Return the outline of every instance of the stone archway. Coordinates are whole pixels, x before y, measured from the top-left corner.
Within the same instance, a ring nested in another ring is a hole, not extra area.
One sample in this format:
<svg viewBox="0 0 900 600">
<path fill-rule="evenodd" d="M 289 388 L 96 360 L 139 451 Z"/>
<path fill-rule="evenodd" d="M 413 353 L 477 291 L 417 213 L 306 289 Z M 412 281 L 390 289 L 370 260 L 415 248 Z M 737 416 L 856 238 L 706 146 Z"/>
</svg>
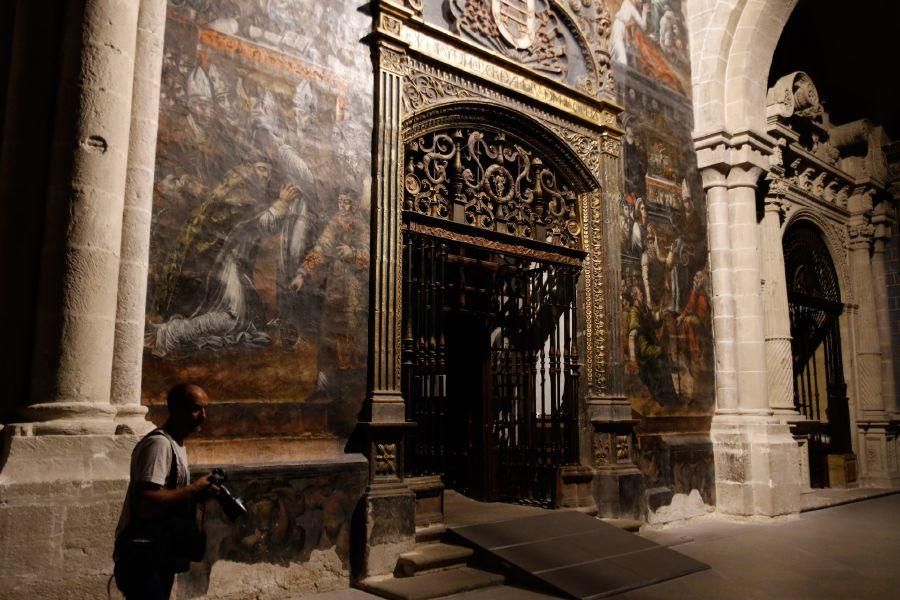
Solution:
<svg viewBox="0 0 900 600">
<path fill-rule="evenodd" d="M 743 515 L 760 514 L 770 516 L 795 512 L 799 509 L 799 484 L 790 465 L 797 462 L 797 447 L 786 426 L 777 421 L 768 403 L 766 333 L 761 278 L 764 262 L 757 221 L 757 186 L 760 176 L 767 171 L 774 146 L 766 131 L 766 96 L 769 69 L 779 36 L 798 0 L 688 0 L 687 5 L 693 74 L 694 136 L 700 170 L 707 196 L 716 356 L 716 411 L 711 430 L 716 466 L 716 497 L 719 511 Z M 734 459 L 739 456 L 740 467 L 734 467 Z M 762 480 L 769 481 L 765 486 L 754 483 Z"/>
</svg>

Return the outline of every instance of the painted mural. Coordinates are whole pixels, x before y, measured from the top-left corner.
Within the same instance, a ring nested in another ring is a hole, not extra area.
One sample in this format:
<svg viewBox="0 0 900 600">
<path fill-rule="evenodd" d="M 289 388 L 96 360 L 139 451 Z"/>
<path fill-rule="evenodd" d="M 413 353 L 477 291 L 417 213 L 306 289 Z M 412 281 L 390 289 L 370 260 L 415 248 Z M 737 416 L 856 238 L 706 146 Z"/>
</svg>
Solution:
<svg viewBox="0 0 900 600">
<path fill-rule="evenodd" d="M 656 83 L 684 95 L 690 95 L 690 59 L 688 51 L 687 31 L 682 0 L 607 0 L 613 21 L 610 37 L 611 56 L 613 61 L 630 67 L 652 79 Z"/>
<path fill-rule="evenodd" d="M 628 112 L 625 118 L 625 196 L 621 199 L 620 220 L 622 247 L 623 307 L 627 365 L 627 391 L 636 410 L 643 415 L 702 415 L 710 412 L 713 399 L 713 356 L 705 210 L 705 199 L 700 183 L 690 137 L 690 117 L 677 104 L 665 104 L 664 99 L 630 82 L 625 92 Z"/>
<path fill-rule="evenodd" d="M 614 19 L 611 40 L 619 100 L 623 107 L 625 189 L 619 201 L 623 299 L 622 326 L 626 367 L 625 390 L 637 419 L 637 462 L 645 476 L 647 509 L 669 504 L 673 494 L 688 494 L 696 488 L 706 504 L 714 504 L 713 458 L 708 434 L 715 403 L 713 339 L 705 196 L 699 177 L 692 138 L 693 123 L 690 96 L 690 65 L 682 0 L 608 0 Z"/>
<path fill-rule="evenodd" d="M 364 395 L 369 244 L 368 215 L 371 120 L 371 66 L 366 48 L 357 41 L 365 34 L 369 19 L 349 6 L 307 0 L 169 0 L 167 16 L 148 293 L 143 395 L 146 403 L 158 403 L 171 383 L 187 379 L 204 384 L 217 404 L 207 435 L 276 434 L 347 434 L 355 422 Z"/>
</svg>

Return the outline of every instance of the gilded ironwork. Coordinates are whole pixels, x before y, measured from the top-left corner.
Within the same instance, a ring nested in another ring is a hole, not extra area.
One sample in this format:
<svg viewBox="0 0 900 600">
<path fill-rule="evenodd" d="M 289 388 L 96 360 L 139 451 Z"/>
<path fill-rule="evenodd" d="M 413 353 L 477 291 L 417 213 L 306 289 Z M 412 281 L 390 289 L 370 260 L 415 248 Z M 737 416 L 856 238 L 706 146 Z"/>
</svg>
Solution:
<svg viewBox="0 0 900 600">
<path fill-rule="evenodd" d="M 410 231 L 428 235 L 468 245 L 481 247 L 490 250 L 539 261 L 553 262 L 575 266 L 581 266 L 584 260 L 579 256 L 575 256 L 533 248 L 517 243 L 512 243 L 491 239 L 485 239 L 482 235 L 468 234 L 450 230 L 442 226 L 426 224 L 412 219 L 407 226 Z"/>
<path fill-rule="evenodd" d="M 407 146 L 404 209 L 425 215 L 462 222 L 480 228 L 570 248 L 580 248 L 581 227 L 576 196 L 570 184 L 562 180 L 555 169 L 521 141 L 505 133 L 486 129 L 465 128 L 430 132 L 411 141 Z"/>
</svg>

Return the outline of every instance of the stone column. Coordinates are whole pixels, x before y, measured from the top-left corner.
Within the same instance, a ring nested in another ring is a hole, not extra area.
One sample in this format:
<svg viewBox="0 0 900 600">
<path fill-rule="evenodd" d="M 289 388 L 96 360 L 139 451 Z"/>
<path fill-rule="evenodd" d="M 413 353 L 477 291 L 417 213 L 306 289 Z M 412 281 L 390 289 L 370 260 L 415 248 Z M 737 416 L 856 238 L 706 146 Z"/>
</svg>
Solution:
<svg viewBox="0 0 900 600">
<path fill-rule="evenodd" d="M 756 185 L 762 169 L 750 165 L 732 167 L 727 177 L 729 207 L 729 232 L 731 240 L 731 260 L 735 315 L 735 347 L 737 358 L 737 380 L 739 409 L 742 414 L 771 414 L 768 403 L 763 309 L 760 278 L 761 272 L 760 263 L 759 232 L 756 217 Z"/>
<path fill-rule="evenodd" d="M 49 181 L 32 372 L 31 403 L 22 413 L 35 433 L 113 433 L 116 409 L 109 405 L 123 207 L 129 135 L 138 3 L 119 0 L 87 0 L 67 3 L 61 73 Z"/>
<path fill-rule="evenodd" d="M 364 415 L 359 425 L 365 439 L 364 451 L 370 463 L 369 485 L 364 496 L 364 538 L 355 568 L 356 576 L 368 577 L 388 574 L 394 571 L 399 555 L 412 549 L 415 543 L 415 495 L 404 480 L 404 435 L 407 428 L 405 403 L 401 392 L 402 249 L 401 226 L 401 202 L 403 171 L 401 135 L 402 113 L 402 91 L 406 66 L 406 45 L 398 38 L 403 22 L 413 14 L 404 7 L 386 3 L 373 3 L 374 32 L 365 39 L 371 46 L 375 80 L 372 179 L 371 255 L 368 390 Z"/>
<path fill-rule="evenodd" d="M 770 196 L 765 199 L 765 211 L 760 233 L 762 261 L 763 301 L 765 316 L 765 344 L 768 400 L 769 406 L 776 415 L 783 415 L 788 418 L 800 418 L 793 401 L 793 373 L 789 305 L 787 295 L 785 266 L 782 241 L 781 220 L 784 208 L 782 199 Z"/>
<path fill-rule="evenodd" d="M 709 251 L 712 291 L 712 306 L 714 329 L 716 381 L 716 414 L 736 413 L 738 408 L 736 369 L 734 303 L 731 275 L 730 231 L 728 225 L 728 190 L 726 184 L 726 175 L 717 168 L 706 168 L 701 171 L 702 182 L 707 194 L 707 200 Z"/>
<path fill-rule="evenodd" d="M 593 466 L 592 496 L 601 517 L 620 517 L 640 518 L 644 509 L 644 477 L 634 462 L 634 424 L 630 404 L 624 392 L 624 369 L 620 325 L 621 287 L 621 243 L 618 224 L 618 209 L 624 172 L 621 160 L 621 132 L 610 130 L 603 134 L 602 182 L 605 189 L 586 194 L 581 198 L 585 249 L 590 252 L 584 270 L 585 289 L 586 349 L 585 365 L 586 405 L 590 426 L 590 462 Z M 615 122 L 615 116 L 611 115 L 602 122 Z"/>
<path fill-rule="evenodd" d="M 148 268 L 160 89 L 166 10 L 166 0 L 141 0 L 137 28 L 130 135 L 123 218 L 115 334 L 111 388 L 111 400 L 118 412 L 119 429 L 141 433 L 153 427 L 144 417 L 148 409 L 141 405 L 141 377 Z"/>
<path fill-rule="evenodd" d="M 150 430 L 154 425 L 144 419 L 148 408 L 141 405 L 141 369 L 144 353 L 144 316 L 147 300 L 147 273 L 150 262 L 150 224 L 153 208 L 153 182 L 156 157 L 156 135 L 159 118 L 159 89 L 162 72 L 163 45 L 166 22 L 166 0 L 141 0 L 138 17 L 131 116 L 131 130 L 128 152 L 128 167 L 125 185 L 125 208 L 122 218 L 122 240 L 119 271 L 119 294 L 116 312 L 116 331 L 113 355 L 111 400 L 118 411 L 119 430 L 142 433 Z"/>
<path fill-rule="evenodd" d="M 886 247 L 891 238 L 893 227 L 892 219 L 887 213 L 887 202 L 882 202 L 873 218 L 873 224 L 875 228 L 873 242 L 872 264 L 874 296 L 881 354 L 882 378 L 882 392 L 886 411 L 892 415 L 894 419 L 900 418 L 900 405 L 898 401 L 893 365 L 893 354 L 891 334 L 890 309 L 888 298 L 885 261 Z"/>
<path fill-rule="evenodd" d="M 870 253 L 874 228 L 871 223 L 872 199 L 873 190 L 869 188 L 857 188 L 848 201 L 848 207 L 851 213 L 850 224 L 850 268 L 854 298 L 858 301 L 857 336 L 857 371 L 860 420 L 882 420 L 886 418 L 882 382 L 881 350 L 873 285 L 874 277 Z"/>
<path fill-rule="evenodd" d="M 717 510 L 726 514 L 771 516 L 794 513 L 799 509 L 799 483 L 796 470 L 797 446 L 786 426 L 773 418 L 767 399 L 764 326 L 760 272 L 759 230 L 756 219 L 756 181 L 762 170 L 758 154 L 743 147 L 736 154 L 746 154 L 756 159 L 753 163 L 739 162 L 737 167 L 714 163 L 701 171 L 708 199 L 710 258 L 713 280 L 714 331 L 716 346 L 717 407 L 710 430 L 715 463 Z"/>
</svg>

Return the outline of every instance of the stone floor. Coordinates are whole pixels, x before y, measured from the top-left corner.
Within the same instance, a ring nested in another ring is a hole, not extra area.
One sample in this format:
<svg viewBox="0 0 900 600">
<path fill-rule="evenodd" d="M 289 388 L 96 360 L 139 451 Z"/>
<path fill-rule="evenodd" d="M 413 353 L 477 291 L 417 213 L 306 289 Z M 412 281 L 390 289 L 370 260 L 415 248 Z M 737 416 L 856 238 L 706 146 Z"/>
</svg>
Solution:
<svg viewBox="0 0 900 600">
<path fill-rule="evenodd" d="M 807 512 L 797 517 L 758 522 L 735 522 L 713 514 L 677 526 L 642 532 L 644 536 L 712 566 L 710 570 L 622 594 L 618 598 L 637 600 L 687 598 L 698 599 L 825 599 L 891 599 L 900 597 L 900 493 Z M 540 600 L 554 597 L 508 586 L 450 596 L 454 600 Z M 315 600 L 362 600 L 376 597 L 355 590 L 315 596 Z M 850 502 L 856 495 L 852 493 L 840 496 Z"/>
</svg>

